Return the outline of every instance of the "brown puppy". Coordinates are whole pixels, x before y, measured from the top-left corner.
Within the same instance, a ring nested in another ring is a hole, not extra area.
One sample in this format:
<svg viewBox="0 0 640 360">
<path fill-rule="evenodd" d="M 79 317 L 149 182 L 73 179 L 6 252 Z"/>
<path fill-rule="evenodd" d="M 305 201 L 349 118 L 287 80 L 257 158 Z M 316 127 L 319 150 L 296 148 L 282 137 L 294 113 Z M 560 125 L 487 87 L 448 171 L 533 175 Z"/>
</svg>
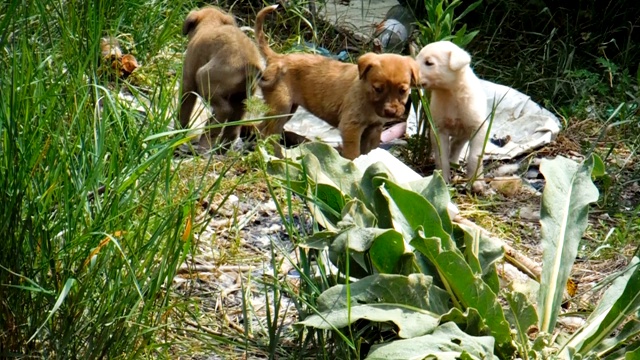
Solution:
<svg viewBox="0 0 640 360">
<path fill-rule="evenodd" d="M 306 54 L 277 54 L 270 48 L 263 32 L 264 17 L 275 10 L 279 5 L 272 5 L 261 10 L 257 15 L 255 29 L 258 46 L 267 63 L 261 87 L 265 101 L 270 109 L 267 115 L 271 116 L 286 115 L 273 120 L 266 120 L 258 127 L 263 135 L 282 134 L 284 126 L 299 105 L 340 130 L 342 139 L 342 155 L 351 160 L 379 146 L 383 123 L 387 121 L 402 117 L 404 113 L 411 86 L 416 84 L 418 79 L 418 65 L 412 58 L 393 54 L 381 54 L 368 53 L 359 57 L 357 65 L 344 63 L 320 55 Z"/>
<path fill-rule="evenodd" d="M 188 124 L 198 94 L 213 107 L 215 114 L 214 122 L 221 123 L 241 120 L 245 112 L 244 100 L 255 91 L 256 78 L 260 75 L 262 67 L 261 57 L 253 41 L 240 30 L 232 16 L 215 7 L 206 7 L 189 13 L 183 25 L 183 34 L 188 36 L 189 40 L 183 66 L 182 93 L 182 101 L 179 120 L 184 129 Z M 228 145 L 239 137 L 240 126 L 226 126 L 222 131 L 222 143 Z M 209 133 L 210 141 L 214 142 L 220 131 L 220 127 L 211 129 Z"/>
</svg>

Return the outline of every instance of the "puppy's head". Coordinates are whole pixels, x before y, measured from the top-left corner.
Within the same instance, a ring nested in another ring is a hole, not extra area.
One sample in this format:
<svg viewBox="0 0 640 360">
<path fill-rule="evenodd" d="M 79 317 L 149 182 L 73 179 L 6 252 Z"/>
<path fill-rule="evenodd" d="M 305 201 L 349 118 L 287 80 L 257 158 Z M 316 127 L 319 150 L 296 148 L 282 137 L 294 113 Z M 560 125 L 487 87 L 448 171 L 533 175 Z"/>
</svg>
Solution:
<svg viewBox="0 0 640 360">
<path fill-rule="evenodd" d="M 191 11 L 187 16 L 183 25 L 182 31 L 183 35 L 188 35 L 189 39 L 191 38 L 200 24 L 206 24 L 212 26 L 217 26 L 230 25 L 237 26 L 234 17 L 218 8 L 210 6 L 197 10 Z"/>
<path fill-rule="evenodd" d="M 417 85 L 418 75 L 419 71 L 416 63 L 411 57 L 392 54 L 382 54 L 368 53 L 361 56 L 358 60 L 359 79 L 364 83 L 367 98 L 368 102 L 372 105 L 377 115 L 386 118 L 399 118 L 405 113 L 405 105 L 410 94 L 411 87 Z"/>
<path fill-rule="evenodd" d="M 429 44 L 422 49 L 416 57 L 416 61 L 419 66 L 420 86 L 429 89 L 450 88 L 456 81 L 464 70 L 469 67 L 471 60 L 470 54 L 451 42 L 447 41 L 440 41 Z"/>
</svg>

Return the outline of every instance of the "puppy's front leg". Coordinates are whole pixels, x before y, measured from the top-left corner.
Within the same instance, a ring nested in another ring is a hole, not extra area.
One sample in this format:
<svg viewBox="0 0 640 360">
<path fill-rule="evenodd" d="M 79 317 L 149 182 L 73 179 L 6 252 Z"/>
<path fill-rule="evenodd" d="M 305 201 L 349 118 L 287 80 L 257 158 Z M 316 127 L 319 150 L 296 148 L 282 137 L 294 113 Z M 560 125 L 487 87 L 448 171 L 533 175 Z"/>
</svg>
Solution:
<svg viewBox="0 0 640 360">
<path fill-rule="evenodd" d="M 450 158 L 450 144 L 449 135 L 442 130 L 439 130 L 437 138 L 433 131 L 430 132 L 431 145 L 433 149 L 434 157 L 436 165 L 436 168 L 441 169 L 443 178 L 444 178 L 445 182 L 449 183 L 451 179 L 450 174 L 450 166 L 449 162 Z M 439 140 L 439 143 L 436 141 Z"/>
<path fill-rule="evenodd" d="M 476 179 L 483 179 L 483 158 L 484 142 L 487 130 L 487 126 L 485 125 L 478 130 L 470 141 L 469 148 L 469 153 L 467 159 L 467 167 L 466 165 L 467 176 L 471 182 L 473 179 L 472 190 L 477 193 L 482 191 L 484 186 L 482 181 Z"/>
<path fill-rule="evenodd" d="M 360 152 L 362 154 L 368 154 L 372 150 L 376 148 L 380 145 L 381 141 L 381 136 L 383 128 L 382 124 L 375 124 L 371 125 L 365 129 L 361 137 Z"/>
<path fill-rule="evenodd" d="M 342 156 L 348 159 L 352 160 L 356 158 L 360 155 L 361 147 L 361 141 L 363 134 L 364 129 L 361 125 L 356 123 L 350 122 L 344 120 L 340 122 L 339 127 L 338 127 L 341 133 L 342 141 Z"/>
<path fill-rule="evenodd" d="M 269 109 L 265 115 L 269 117 L 281 116 L 274 119 L 265 119 L 257 126 L 261 135 L 266 137 L 274 134 L 283 135 L 285 125 L 290 119 L 293 113 L 297 110 L 297 105 L 294 105 L 290 94 L 285 84 L 278 82 L 278 83 L 267 88 L 262 89 L 264 101 L 269 108 Z"/>
<path fill-rule="evenodd" d="M 473 136 L 470 141 L 469 148 L 469 154 L 467 158 L 467 177 L 470 179 L 476 178 L 481 178 L 483 169 L 482 156 L 484 145 L 485 136 L 487 131 L 486 126 L 482 126 Z"/>
</svg>

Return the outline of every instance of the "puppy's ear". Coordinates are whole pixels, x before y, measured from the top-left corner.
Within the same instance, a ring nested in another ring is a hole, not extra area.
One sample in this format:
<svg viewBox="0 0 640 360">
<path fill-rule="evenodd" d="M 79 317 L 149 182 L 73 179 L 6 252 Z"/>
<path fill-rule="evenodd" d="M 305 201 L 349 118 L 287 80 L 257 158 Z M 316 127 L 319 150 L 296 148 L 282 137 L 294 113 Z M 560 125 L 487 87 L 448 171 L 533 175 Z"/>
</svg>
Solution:
<svg viewBox="0 0 640 360">
<path fill-rule="evenodd" d="M 454 71 L 459 71 L 465 66 L 469 65 L 471 61 L 470 55 L 465 51 L 459 48 L 451 50 L 450 54 L 449 63 L 449 68 Z"/>
<path fill-rule="evenodd" d="M 230 14 L 223 14 L 225 15 L 221 16 L 221 23 L 224 25 L 230 25 L 237 26 L 236 23 L 235 18 Z"/>
<path fill-rule="evenodd" d="M 374 66 L 378 64 L 375 53 L 367 53 L 359 57 L 358 62 L 358 64 L 357 62 L 359 73 L 359 79 L 364 79 L 369 70 Z"/>
<path fill-rule="evenodd" d="M 183 23 L 182 34 L 184 35 L 188 35 L 197 25 L 200 19 L 198 11 L 191 11 L 186 18 L 184 24 Z"/>
<path fill-rule="evenodd" d="M 417 61 L 413 58 L 409 56 L 406 56 L 405 58 L 407 62 L 411 72 L 411 85 L 412 87 L 416 87 L 418 86 L 419 78 L 419 67 Z"/>
</svg>

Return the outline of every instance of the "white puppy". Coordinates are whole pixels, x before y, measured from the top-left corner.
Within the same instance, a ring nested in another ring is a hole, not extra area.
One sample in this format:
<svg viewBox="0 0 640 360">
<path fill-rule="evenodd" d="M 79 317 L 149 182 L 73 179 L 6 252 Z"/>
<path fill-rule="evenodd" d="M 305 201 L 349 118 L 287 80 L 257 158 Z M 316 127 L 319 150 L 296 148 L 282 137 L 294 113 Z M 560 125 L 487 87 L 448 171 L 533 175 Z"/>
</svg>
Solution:
<svg viewBox="0 0 640 360">
<path fill-rule="evenodd" d="M 471 57 L 466 51 L 449 41 L 440 41 L 429 44 L 423 48 L 416 57 L 419 67 L 420 85 L 426 89 L 431 91 L 430 110 L 436 128 L 437 138 L 432 130 L 431 135 L 431 143 L 433 148 L 437 168 L 441 169 L 445 181 L 450 182 L 450 163 L 458 164 L 459 159 L 464 145 L 469 142 L 469 150 L 466 160 L 466 174 L 468 179 L 472 180 L 482 177 L 482 156 L 484 140 L 489 127 L 485 119 L 487 115 L 487 103 L 486 96 L 479 80 L 470 67 Z M 475 181 L 473 185 L 473 191 L 478 192 L 482 191 L 483 185 L 481 181 Z"/>
</svg>

